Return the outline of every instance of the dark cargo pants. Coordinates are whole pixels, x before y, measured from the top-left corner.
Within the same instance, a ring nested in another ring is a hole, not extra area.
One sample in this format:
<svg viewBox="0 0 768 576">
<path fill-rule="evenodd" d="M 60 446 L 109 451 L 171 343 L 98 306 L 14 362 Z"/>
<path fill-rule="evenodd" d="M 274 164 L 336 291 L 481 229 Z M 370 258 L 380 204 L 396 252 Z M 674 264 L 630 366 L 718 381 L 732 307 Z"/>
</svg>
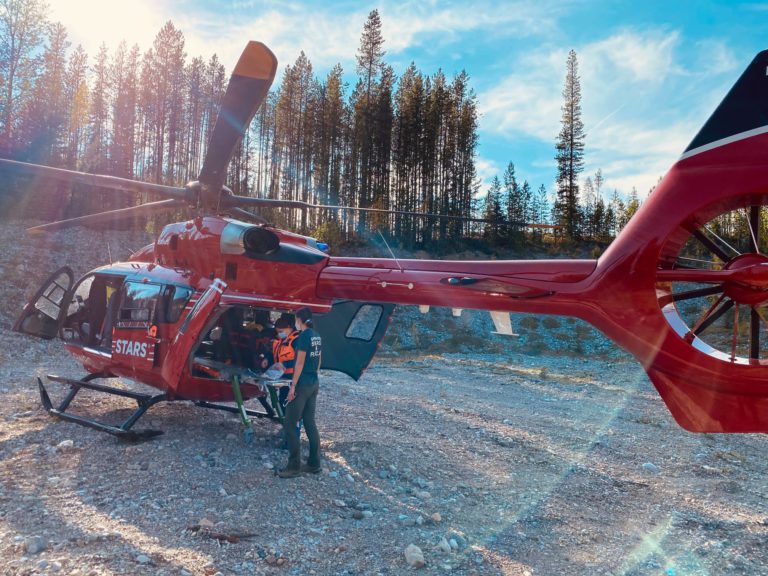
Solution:
<svg viewBox="0 0 768 576">
<path fill-rule="evenodd" d="M 283 426 L 283 434 L 289 450 L 289 459 L 286 469 L 297 470 L 301 468 L 300 455 L 300 436 L 296 434 L 296 428 L 299 421 L 303 419 L 303 425 L 309 441 L 309 456 L 306 464 L 311 467 L 320 467 L 320 456 L 319 452 L 320 440 L 315 420 L 316 402 L 319 389 L 319 383 L 316 379 L 315 382 L 306 384 L 299 383 L 296 387 L 295 399 L 287 404 Z"/>
</svg>

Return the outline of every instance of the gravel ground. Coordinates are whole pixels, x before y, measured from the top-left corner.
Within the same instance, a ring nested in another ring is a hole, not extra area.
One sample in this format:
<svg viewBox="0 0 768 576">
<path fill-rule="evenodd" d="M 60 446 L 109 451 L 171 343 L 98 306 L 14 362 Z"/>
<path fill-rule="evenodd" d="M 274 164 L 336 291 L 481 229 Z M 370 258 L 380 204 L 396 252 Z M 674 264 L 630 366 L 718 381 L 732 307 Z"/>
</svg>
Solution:
<svg viewBox="0 0 768 576">
<path fill-rule="evenodd" d="M 71 261 L 79 274 L 106 259 L 106 237 L 72 230 L 51 239 L 29 239 L 18 225 L 0 226 L 2 281 L 0 293 L 0 574 L 230 575 L 277 574 L 358 575 L 426 573 L 475 575 L 768 575 L 768 485 L 764 435 L 698 435 L 685 432 L 674 423 L 637 363 L 612 347 L 586 325 L 562 319 L 514 319 L 521 338 L 486 338 L 487 314 L 467 314 L 455 320 L 442 310 L 421 316 L 411 308 L 398 309 L 381 355 L 359 382 L 334 373 L 323 373 L 318 415 L 324 459 L 322 474 L 281 481 L 273 472 L 284 464 L 287 454 L 276 446 L 280 429 L 271 422 L 256 421 L 254 444 L 245 445 L 237 418 L 179 403 L 154 406 L 139 425 L 163 429 L 166 434 L 148 443 L 126 444 L 99 432 L 50 419 L 40 407 L 34 377 L 51 372 L 78 378 L 83 372 L 56 343 L 46 343 L 12 333 L 8 327 L 27 296 L 56 265 Z M 131 409 L 127 402 L 86 391 L 78 396 L 77 409 L 105 420 L 118 420 Z M 110 237 L 112 256 L 124 257 L 124 246 L 137 247 L 149 237 L 127 233 Z M 410 544 L 420 549 L 425 566 L 414 570 L 404 555 Z M 64 391 L 52 383 L 51 392 L 59 399 Z"/>
</svg>

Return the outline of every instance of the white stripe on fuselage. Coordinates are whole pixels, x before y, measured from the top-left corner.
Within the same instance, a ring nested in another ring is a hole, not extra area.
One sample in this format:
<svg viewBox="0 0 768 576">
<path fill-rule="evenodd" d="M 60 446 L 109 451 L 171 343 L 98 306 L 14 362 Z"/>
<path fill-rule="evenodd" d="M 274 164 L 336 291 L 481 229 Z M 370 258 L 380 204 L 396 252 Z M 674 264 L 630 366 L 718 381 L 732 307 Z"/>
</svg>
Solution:
<svg viewBox="0 0 768 576">
<path fill-rule="evenodd" d="M 679 159 L 680 160 L 686 159 L 698 154 L 735 142 L 755 136 L 763 134 L 768 132 L 768 125 L 733 135 L 701 146 L 684 153 Z"/>
</svg>

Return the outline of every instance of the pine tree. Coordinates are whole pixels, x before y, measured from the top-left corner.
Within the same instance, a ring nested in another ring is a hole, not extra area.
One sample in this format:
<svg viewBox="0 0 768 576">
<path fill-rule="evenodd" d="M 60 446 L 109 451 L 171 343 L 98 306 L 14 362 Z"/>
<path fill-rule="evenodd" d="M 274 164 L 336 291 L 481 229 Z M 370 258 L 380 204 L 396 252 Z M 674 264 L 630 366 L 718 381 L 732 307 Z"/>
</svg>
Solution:
<svg viewBox="0 0 768 576">
<path fill-rule="evenodd" d="M 181 164 L 185 172 L 183 179 L 187 181 L 196 179 L 200 171 L 202 163 L 201 151 L 205 145 L 203 138 L 205 131 L 205 102 L 206 84 L 205 61 L 200 57 L 195 57 L 189 64 L 185 75 L 187 93 L 186 97 L 187 105 L 186 113 L 187 117 L 185 122 L 186 128 L 185 161 Z"/>
<path fill-rule="evenodd" d="M 514 164 L 509 162 L 503 176 L 503 202 L 505 206 L 506 218 L 510 224 L 506 232 L 507 237 L 510 243 L 514 245 L 519 245 L 522 241 L 522 229 L 519 224 L 525 221 L 524 210 L 521 194 L 521 188 L 517 181 Z"/>
<path fill-rule="evenodd" d="M 30 97 L 32 93 L 24 88 L 32 85 L 36 76 L 39 59 L 39 53 L 44 37 L 47 24 L 46 5 L 44 0 L 0 0 L 0 123 L 0 151 L 7 155 L 14 147 L 14 132 L 20 120 L 19 111 L 23 109 L 24 97 Z"/>
<path fill-rule="evenodd" d="M 154 74 L 150 77 L 154 80 L 153 87 L 154 110 L 155 116 L 153 124 L 154 132 L 154 179 L 158 182 L 176 183 L 176 174 L 178 170 L 177 146 L 179 142 L 182 116 L 185 62 L 184 41 L 183 33 L 174 26 L 169 20 L 158 33 L 153 41 L 152 60 Z"/>
<path fill-rule="evenodd" d="M 623 229 L 629 222 L 634 215 L 638 210 L 641 203 L 640 203 L 637 191 L 635 187 L 633 187 L 627 202 L 621 221 L 621 228 Z"/>
<path fill-rule="evenodd" d="M 84 170 L 96 173 L 108 173 L 108 148 L 110 84 L 108 61 L 109 57 L 106 44 L 102 43 L 93 68 L 93 87 L 91 93 L 91 103 L 89 111 L 89 124 L 88 145 L 83 164 Z"/>
<path fill-rule="evenodd" d="M 484 210 L 483 215 L 483 219 L 489 221 L 485 223 L 484 234 L 484 238 L 491 244 L 496 245 L 500 244 L 503 239 L 503 235 L 502 231 L 505 223 L 504 213 L 502 203 L 502 186 L 498 177 L 494 176 L 490 187 L 486 195 Z"/>
<path fill-rule="evenodd" d="M 456 183 L 455 202 L 452 208 L 452 214 L 459 216 L 471 216 L 473 209 L 473 200 L 479 187 L 475 162 L 478 139 L 477 133 L 478 117 L 476 97 L 474 91 L 469 88 L 469 76 L 463 71 L 455 77 L 452 90 L 456 112 L 455 118 L 456 128 L 456 143 L 454 148 L 453 169 L 453 177 Z M 451 232 L 450 239 L 458 240 L 463 236 L 469 235 L 471 231 L 469 223 L 462 223 L 454 220 L 451 224 Z"/>
<path fill-rule="evenodd" d="M 531 201 L 530 222 L 535 223 L 546 224 L 547 220 L 547 215 L 549 211 L 546 190 L 543 184 L 535 191 L 537 192 L 531 194 Z M 540 242 L 543 236 L 542 228 L 532 227 L 532 237 L 534 241 Z"/>
<path fill-rule="evenodd" d="M 393 208 L 404 211 L 416 211 L 420 208 L 419 193 L 421 186 L 421 170 L 425 106 L 426 100 L 424 78 L 412 62 L 400 79 L 395 96 L 395 116 L 393 128 L 392 150 L 393 178 L 392 184 Z M 420 223 L 415 218 L 395 215 L 394 235 L 406 246 L 413 246 L 417 240 L 417 230 Z"/>
<path fill-rule="evenodd" d="M 110 144 L 111 173 L 118 176 L 129 178 L 133 176 L 134 167 L 136 121 L 136 111 L 139 49 L 136 45 L 129 51 L 126 42 L 121 42 L 115 54 L 109 71 L 110 77 L 110 83 L 113 87 L 112 110 L 112 138 Z"/>
<path fill-rule="evenodd" d="M 591 177 L 587 177 L 584 182 L 583 196 L 582 217 L 583 228 L 582 231 L 584 237 L 589 238 L 594 238 L 596 234 L 595 229 L 595 218 L 596 196 L 593 182 Z"/>
<path fill-rule="evenodd" d="M 618 194 L 618 190 L 614 189 L 609 205 L 607 222 L 610 235 L 615 236 L 620 231 L 624 221 L 625 205 L 623 201 Z"/>
<path fill-rule="evenodd" d="M 363 32 L 357 54 L 357 70 L 359 81 L 354 93 L 354 137 L 355 154 L 359 171 L 359 197 L 358 206 L 363 207 L 370 207 L 373 200 L 374 144 L 375 132 L 374 120 L 376 105 L 376 92 L 378 88 L 378 78 L 383 68 L 384 44 L 381 20 L 377 9 L 369 13 Z M 366 226 L 366 215 L 362 212 L 359 216 L 358 232 L 362 233 Z"/>
<path fill-rule="evenodd" d="M 78 161 L 82 155 L 82 146 L 88 118 L 89 100 L 89 92 L 87 82 L 87 55 L 80 44 L 78 45 L 70 57 L 65 78 L 66 99 L 71 104 L 68 122 L 68 140 L 65 153 L 64 166 L 70 169 L 79 169 Z"/>
<path fill-rule="evenodd" d="M 373 119 L 371 167 L 371 200 L 373 207 L 380 209 L 390 209 L 389 191 L 391 164 L 392 134 L 394 115 L 392 99 L 395 77 L 393 69 L 389 66 L 383 66 L 381 76 L 377 91 Z M 378 213 L 372 217 L 373 227 L 379 229 L 384 228 L 389 229 L 389 215 Z"/>
<path fill-rule="evenodd" d="M 314 168 L 314 186 L 318 201 L 323 204 L 338 205 L 340 200 L 343 144 L 344 97 L 343 70 L 338 63 L 327 76 L 325 82 L 320 88 L 316 113 L 317 119 L 313 164 Z M 335 221 L 338 215 L 337 211 L 331 211 L 328 217 Z"/>
<path fill-rule="evenodd" d="M 584 143 L 585 137 L 584 128 L 581 118 L 581 92 L 576 53 L 572 49 L 568 55 L 566 79 L 563 94 L 564 102 L 562 108 L 561 130 L 556 143 L 556 158 L 558 166 L 557 189 L 557 200 L 554 208 L 558 224 L 564 226 L 566 236 L 571 239 L 577 239 L 580 233 L 579 210 L 579 196 L 578 175 L 583 169 Z"/>
<path fill-rule="evenodd" d="M 66 30 L 62 24 L 56 23 L 49 27 L 47 44 L 42 54 L 40 65 L 40 73 L 31 91 L 32 96 L 26 104 L 22 119 L 22 128 L 19 136 L 27 152 L 24 158 L 30 161 L 45 164 L 61 165 L 65 146 L 69 104 L 66 98 L 66 88 L 65 81 L 67 61 L 67 52 L 70 45 Z"/>
</svg>

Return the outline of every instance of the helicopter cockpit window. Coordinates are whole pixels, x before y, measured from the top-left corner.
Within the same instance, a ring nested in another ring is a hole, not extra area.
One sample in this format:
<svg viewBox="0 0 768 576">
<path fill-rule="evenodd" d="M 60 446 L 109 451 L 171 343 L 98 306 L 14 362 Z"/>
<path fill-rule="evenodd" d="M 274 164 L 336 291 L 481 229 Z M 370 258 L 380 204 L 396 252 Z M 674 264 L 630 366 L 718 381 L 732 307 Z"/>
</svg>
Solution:
<svg viewBox="0 0 768 576">
<path fill-rule="evenodd" d="M 348 338 L 369 341 L 371 340 L 375 332 L 383 312 L 383 307 L 376 305 L 362 305 L 351 321 L 344 335 Z"/>
<path fill-rule="evenodd" d="M 174 323 L 178 321 L 186 306 L 193 292 L 191 288 L 176 286 L 170 286 L 170 295 L 166 320 L 170 323 Z"/>
<path fill-rule="evenodd" d="M 123 328 L 140 328 L 149 326 L 154 320 L 161 289 L 161 285 L 129 282 L 126 283 L 118 317 L 118 327 Z"/>
<path fill-rule="evenodd" d="M 34 307 L 48 317 L 54 320 L 58 318 L 62 301 L 66 293 L 66 288 L 69 281 L 66 273 L 62 273 L 50 284 L 50 288 L 35 303 Z"/>
<path fill-rule="evenodd" d="M 75 290 L 68 306 L 67 317 L 71 316 L 84 308 L 87 303 L 95 276 L 91 275 L 83 279 L 78 285 Z"/>
<path fill-rule="evenodd" d="M 87 346 L 109 348 L 111 343 L 111 330 L 114 305 L 123 278 L 119 276 L 99 275 L 92 274 L 81 279 L 76 286 L 68 305 L 66 317 L 61 332 L 63 340 L 79 342 Z M 114 303 L 110 309 L 110 302 Z"/>
</svg>

